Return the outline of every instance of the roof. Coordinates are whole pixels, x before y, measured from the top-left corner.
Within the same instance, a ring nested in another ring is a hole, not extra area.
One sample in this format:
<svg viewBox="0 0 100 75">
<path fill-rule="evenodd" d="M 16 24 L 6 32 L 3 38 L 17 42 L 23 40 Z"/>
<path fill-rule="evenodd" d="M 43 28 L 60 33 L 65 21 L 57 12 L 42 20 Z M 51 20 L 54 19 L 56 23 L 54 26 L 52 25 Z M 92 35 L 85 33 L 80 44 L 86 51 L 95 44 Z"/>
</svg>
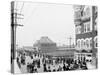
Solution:
<svg viewBox="0 0 100 75">
<path fill-rule="evenodd" d="M 39 41 L 38 39 L 38 43 L 55 43 L 46 36 L 45 37 L 41 37 Z"/>
<path fill-rule="evenodd" d="M 37 40 L 34 44 L 33 46 L 37 46 L 39 44 L 57 44 L 54 42 L 46 36 L 44 36 L 39 39 L 41 40 Z"/>
</svg>

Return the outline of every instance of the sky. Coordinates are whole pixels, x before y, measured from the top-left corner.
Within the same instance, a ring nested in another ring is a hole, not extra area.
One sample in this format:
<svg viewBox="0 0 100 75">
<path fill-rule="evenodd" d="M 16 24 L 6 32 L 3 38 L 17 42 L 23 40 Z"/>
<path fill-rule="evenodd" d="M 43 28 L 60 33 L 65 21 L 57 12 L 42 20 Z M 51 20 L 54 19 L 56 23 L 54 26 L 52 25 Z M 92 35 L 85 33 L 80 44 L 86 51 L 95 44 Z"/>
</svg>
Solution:
<svg viewBox="0 0 100 75">
<path fill-rule="evenodd" d="M 75 37 L 75 33 L 74 16 L 74 12 L 73 5 L 58 4 L 44 3 L 39 3 L 23 2 L 25 3 L 21 2 L 17 2 L 15 6 L 16 10 L 17 8 L 17 13 L 20 13 L 24 15 L 25 16 L 20 16 L 18 17 L 23 17 L 24 19 L 19 20 L 18 18 L 17 23 L 19 24 L 23 24 L 24 26 L 22 27 L 18 26 L 16 32 L 16 43 L 19 47 L 26 46 L 33 46 L 33 44 L 43 36 L 47 36 L 53 41 L 57 43 L 57 45 L 61 45 L 66 44 L 64 45 L 69 45 L 69 39 L 67 39 L 71 36 L 73 38 L 72 40 L 72 44 L 75 40 L 74 41 Z"/>
</svg>

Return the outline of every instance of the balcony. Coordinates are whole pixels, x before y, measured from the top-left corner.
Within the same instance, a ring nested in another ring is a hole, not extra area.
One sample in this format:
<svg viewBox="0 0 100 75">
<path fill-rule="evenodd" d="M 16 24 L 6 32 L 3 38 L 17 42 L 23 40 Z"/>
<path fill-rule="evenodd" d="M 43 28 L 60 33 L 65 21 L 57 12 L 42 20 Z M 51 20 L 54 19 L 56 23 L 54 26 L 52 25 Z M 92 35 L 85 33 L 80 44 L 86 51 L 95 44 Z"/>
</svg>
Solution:
<svg viewBox="0 0 100 75">
<path fill-rule="evenodd" d="M 76 25 L 80 25 L 81 23 L 81 19 L 74 19 L 75 26 Z"/>
<path fill-rule="evenodd" d="M 90 21 L 90 16 L 83 16 L 81 19 L 82 22 L 86 22 Z"/>
</svg>

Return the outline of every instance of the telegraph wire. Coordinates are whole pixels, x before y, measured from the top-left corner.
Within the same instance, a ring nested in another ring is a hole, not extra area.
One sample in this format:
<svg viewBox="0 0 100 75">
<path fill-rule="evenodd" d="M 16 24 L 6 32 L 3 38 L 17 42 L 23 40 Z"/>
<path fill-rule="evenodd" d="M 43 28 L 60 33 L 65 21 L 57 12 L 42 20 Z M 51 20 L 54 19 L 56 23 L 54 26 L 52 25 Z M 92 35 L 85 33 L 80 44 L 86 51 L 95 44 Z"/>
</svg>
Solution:
<svg viewBox="0 0 100 75">
<path fill-rule="evenodd" d="M 20 10 L 20 14 L 22 12 L 24 5 L 24 1 Z"/>
<path fill-rule="evenodd" d="M 34 8 L 32 10 L 29 16 L 26 18 L 25 23 L 30 19 L 30 17 L 34 14 L 38 7 L 36 7 L 40 5 L 41 4 L 38 5 Z"/>
</svg>

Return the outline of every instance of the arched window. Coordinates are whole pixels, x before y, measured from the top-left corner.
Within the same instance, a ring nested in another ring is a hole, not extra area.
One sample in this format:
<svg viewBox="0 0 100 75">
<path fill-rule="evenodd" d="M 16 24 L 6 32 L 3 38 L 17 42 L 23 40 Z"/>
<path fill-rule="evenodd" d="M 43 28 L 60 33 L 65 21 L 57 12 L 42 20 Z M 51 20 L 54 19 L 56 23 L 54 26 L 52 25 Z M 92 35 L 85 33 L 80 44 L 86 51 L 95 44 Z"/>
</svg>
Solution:
<svg viewBox="0 0 100 75">
<path fill-rule="evenodd" d="M 86 49 L 86 39 L 84 39 L 84 49 Z"/>
<path fill-rule="evenodd" d="M 86 42 L 86 49 L 89 49 L 89 39 L 87 37 Z"/>
<path fill-rule="evenodd" d="M 94 38 L 94 47 L 97 48 L 98 46 L 97 40 L 97 36 L 95 37 Z"/>
<path fill-rule="evenodd" d="M 80 40 L 81 39 L 78 39 L 77 42 L 77 49 L 80 49 L 81 47 L 80 43 L 81 45 Z"/>
<path fill-rule="evenodd" d="M 90 38 L 90 49 L 92 49 L 92 38 Z"/>
<path fill-rule="evenodd" d="M 81 39 L 81 49 L 84 49 L 84 39 Z"/>
</svg>

